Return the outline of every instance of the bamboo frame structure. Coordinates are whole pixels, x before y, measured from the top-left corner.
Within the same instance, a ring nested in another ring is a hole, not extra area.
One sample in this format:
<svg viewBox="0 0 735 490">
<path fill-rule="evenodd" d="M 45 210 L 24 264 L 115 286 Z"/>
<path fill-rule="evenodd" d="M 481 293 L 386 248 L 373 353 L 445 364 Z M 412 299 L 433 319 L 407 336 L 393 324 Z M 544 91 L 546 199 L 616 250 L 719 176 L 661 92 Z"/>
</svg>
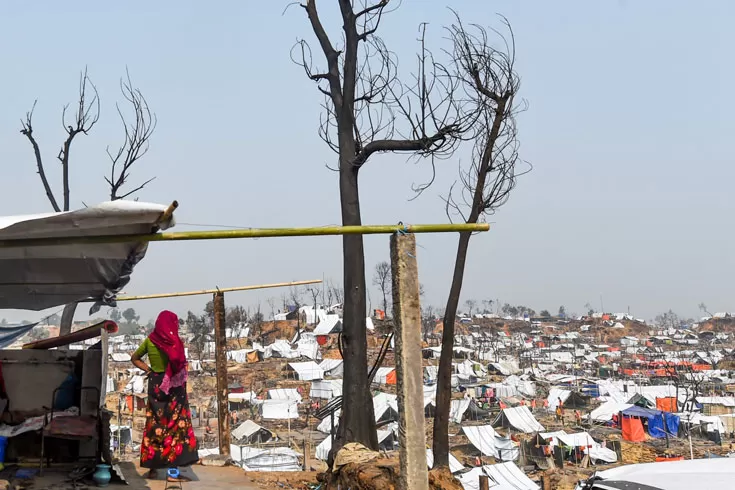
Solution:
<svg viewBox="0 0 735 490">
<path fill-rule="evenodd" d="M 212 294 L 230 292 L 273 288 L 295 286 L 322 283 L 322 280 L 306 280 L 302 281 L 298 281 L 246 286 L 210 289 L 196 291 L 169 293 L 150 294 L 148 295 L 118 296 L 116 301 L 128 301 L 154 299 Z"/>
<path fill-rule="evenodd" d="M 254 228 L 208 231 L 197 231 L 169 232 L 145 234 L 109 235 L 41 238 L 0 240 L 0 248 L 47 246 L 54 246 L 74 244 L 97 244 L 131 242 L 157 242 L 226 239 L 280 237 L 315 236 L 390 234 L 397 233 L 449 233 L 453 232 L 468 233 L 489 231 L 489 224 L 485 223 L 471 224 L 464 223 L 456 224 L 429 224 L 407 225 L 400 223 L 395 225 L 330 226 L 324 227 L 289 228 Z"/>
</svg>

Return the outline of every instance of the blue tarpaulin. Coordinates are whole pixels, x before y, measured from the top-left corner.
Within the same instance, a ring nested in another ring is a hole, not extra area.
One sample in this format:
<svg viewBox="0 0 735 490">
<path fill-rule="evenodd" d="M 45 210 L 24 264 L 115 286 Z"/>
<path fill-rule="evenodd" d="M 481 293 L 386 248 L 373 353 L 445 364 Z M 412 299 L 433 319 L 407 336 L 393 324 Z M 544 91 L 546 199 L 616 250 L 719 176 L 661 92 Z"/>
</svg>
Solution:
<svg viewBox="0 0 735 490">
<path fill-rule="evenodd" d="M 38 322 L 26 325 L 12 326 L 0 327 L 0 348 L 5 348 L 9 346 L 14 342 L 32 330 L 38 323 Z"/>
<path fill-rule="evenodd" d="M 667 431 L 670 436 L 676 436 L 678 433 L 680 418 L 676 415 L 667 412 L 639 407 L 635 405 L 621 412 L 625 416 L 646 418 L 648 422 L 648 431 L 651 436 L 655 438 L 665 438 Z M 666 417 L 666 431 L 664 430 L 664 417 Z"/>
</svg>

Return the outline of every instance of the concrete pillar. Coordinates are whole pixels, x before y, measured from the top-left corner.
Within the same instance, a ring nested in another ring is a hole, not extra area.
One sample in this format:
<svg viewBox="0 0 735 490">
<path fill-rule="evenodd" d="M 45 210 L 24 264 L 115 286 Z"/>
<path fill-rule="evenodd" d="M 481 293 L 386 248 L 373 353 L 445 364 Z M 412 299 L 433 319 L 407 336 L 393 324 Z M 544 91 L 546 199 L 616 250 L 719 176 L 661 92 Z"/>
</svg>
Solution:
<svg viewBox="0 0 735 490">
<path fill-rule="evenodd" d="M 216 365 L 217 394 L 218 410 L 218 431 L 220 455 L 230 456 L 230 444 L 231 438 L 229 424 L 228 383 L 227 368 L 227 354 L 226 333 L 224 292 L 215 292 L 213 301 L 214 307 L 215 357 Z"/>
<path fill-rule="evenodd" d="M 426 442 L 423 397 L 423 383 L 421 341 L 421 321 L 419 297 L 419 286 L 415 236 L 411 234 L 400 233 L 391 236 L 390 246 L 392 274 L 394 319 L 398 400 L 399 413 L 400 475 L 399 486 L 400 490 L 428 489 L 428 471 L 426 457 Z"/>
</svg>

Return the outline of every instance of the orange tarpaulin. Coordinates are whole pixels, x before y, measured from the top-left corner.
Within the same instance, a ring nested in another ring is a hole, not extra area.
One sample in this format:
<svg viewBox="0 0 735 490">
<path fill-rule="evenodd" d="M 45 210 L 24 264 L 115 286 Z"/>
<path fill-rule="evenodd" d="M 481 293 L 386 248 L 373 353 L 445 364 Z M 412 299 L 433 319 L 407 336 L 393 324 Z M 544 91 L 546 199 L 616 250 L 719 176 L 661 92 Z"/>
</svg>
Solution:
<svg viewBox="0 0 735 490">
<path fill-rule="evenodd" d="M 386 384 L 392 385 L 396 385 L 397 380 L 397 376 L 396 371 L 395 369 L 388 373 L 386 377 Z"/>
<path fill-rule="evenodd" d="M 624 417 L 622 421 L 622 435 L 624 440 L 634 442 L 640 442 L 645 440 L 646 438 L 641 420 L 637 418 Z"/>
<path fill-rule="evenodd" d="M 663 411 L 667 412 L 676 413 L 678 410 L 677 399 L 674 397 L 664 397 L 662 398 L 656 398 L 656 408 Z"/>
</svg>

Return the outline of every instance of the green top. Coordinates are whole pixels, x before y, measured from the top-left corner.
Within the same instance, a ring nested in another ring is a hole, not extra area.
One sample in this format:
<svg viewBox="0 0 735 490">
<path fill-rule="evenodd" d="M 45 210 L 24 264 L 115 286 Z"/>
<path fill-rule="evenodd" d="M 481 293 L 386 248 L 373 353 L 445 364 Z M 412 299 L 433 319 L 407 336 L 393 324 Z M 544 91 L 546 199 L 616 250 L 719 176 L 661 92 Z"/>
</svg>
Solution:
<svg viewBox="0 0 735 490">
<path fill-rule="evenodd" d="M 161 373 L 165 371 L 168 361 L 166 354 L 159 350 L 149 338 L 146 339 L 135 352 L 136 355 L 142 358 L 146 355 L 148 356 L 149 363 L 152 370 L 157 373 Z"/>
</svg>

